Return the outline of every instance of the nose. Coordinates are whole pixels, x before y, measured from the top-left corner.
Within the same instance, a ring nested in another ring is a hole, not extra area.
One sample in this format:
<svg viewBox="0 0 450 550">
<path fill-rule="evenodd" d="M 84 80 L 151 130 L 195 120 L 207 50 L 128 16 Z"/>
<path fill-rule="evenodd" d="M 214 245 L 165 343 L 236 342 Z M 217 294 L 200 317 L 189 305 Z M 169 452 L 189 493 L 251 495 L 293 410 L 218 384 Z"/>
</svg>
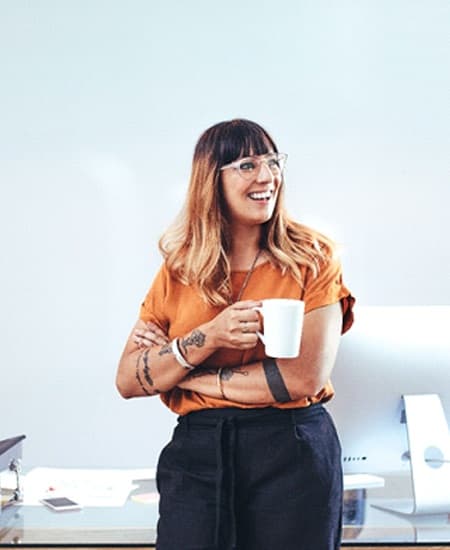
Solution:
<svg viewBox="0 0 450 550">
<path fill-rule="evenodd" d="M 262 161 L 260 164 L 257 177 L 257 181 L 259 182 L 263 182 L 272 181 L 273 177 L 273 175 L 268 166 L 266 162 Z"/>
</svg>

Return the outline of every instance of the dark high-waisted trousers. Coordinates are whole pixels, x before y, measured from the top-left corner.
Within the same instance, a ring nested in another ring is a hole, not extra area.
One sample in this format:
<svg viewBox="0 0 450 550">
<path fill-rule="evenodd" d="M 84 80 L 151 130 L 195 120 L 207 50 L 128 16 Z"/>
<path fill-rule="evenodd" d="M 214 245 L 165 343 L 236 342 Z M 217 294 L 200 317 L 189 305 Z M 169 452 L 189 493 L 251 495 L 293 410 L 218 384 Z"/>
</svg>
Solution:
<svg viewBox="0 0 450 550">
<path fill-rule="evenodd" d="M 327 411 L 321 404 L 302 409 L 284 410 L 270 408 L 244 410 L 231 408 L 198 411 L 179 418 L 172 440 L 162 451 L 157 469 L 157 482 L 160 493 L 160 515 L 157 534 L 157 550 L 337 550 L 340 546 L 342 503 L 342 478 L 340 446 L 334 425 Z"/>
</svg>

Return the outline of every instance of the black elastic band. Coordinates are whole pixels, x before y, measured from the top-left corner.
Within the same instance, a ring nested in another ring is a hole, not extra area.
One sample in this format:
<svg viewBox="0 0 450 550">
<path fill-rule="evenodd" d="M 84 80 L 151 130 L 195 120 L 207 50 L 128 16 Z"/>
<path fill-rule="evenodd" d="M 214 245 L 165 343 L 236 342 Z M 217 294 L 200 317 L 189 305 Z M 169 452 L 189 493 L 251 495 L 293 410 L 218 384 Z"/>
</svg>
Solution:
<svg viewBox="0 0 450 550">
<path fill-rule="evenodd" d="M 275 359 L 271 358 L 267 358 L 263 360 L 263 367 L 267 382 L 270 390 L 275 400 L 280 403 L 283 403 L 291 401 L 291 397 L 290 396 L 279 369 Z"/>
</svg>

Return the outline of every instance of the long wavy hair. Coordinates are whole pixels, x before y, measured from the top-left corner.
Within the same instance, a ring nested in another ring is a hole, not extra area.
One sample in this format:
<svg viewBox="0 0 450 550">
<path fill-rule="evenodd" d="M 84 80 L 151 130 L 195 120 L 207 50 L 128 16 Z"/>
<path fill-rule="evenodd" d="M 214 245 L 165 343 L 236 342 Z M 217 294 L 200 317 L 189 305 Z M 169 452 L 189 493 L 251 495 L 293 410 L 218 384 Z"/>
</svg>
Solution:
<svg viewBox="0 0 450 550">
<path fill-rule="evenodd" d="M 200 137 L 195 148 L 188 192 L 183 208 L 173 223 L 160 238 L 159 247 L 172 276 L 187 285 L 195 285 L 205 301 L 213 306 L 222 306 L 230 303 L 232 293 L 229 254 L 231 243 L 231 232 L 221 188 L 221 167 L 241 157 L 279 151 L 275 143 L 266 130 L 256 123 L 245 119 L 236 119 L 219 123 L 206 130 Z M 316 277 L 321 265 L 334 251 L 334 244 L 330 239 L 306 226 L 296 222 L 288 216 L 284 206 L 284 185 L 281 185 L 272 217 L 262 227 L 260 247 L 266 251 L 270 262 L 284 273 L 289 272 L 299 283 L 303 284 L 300 266 L 306 265 Z"/>
</svg>

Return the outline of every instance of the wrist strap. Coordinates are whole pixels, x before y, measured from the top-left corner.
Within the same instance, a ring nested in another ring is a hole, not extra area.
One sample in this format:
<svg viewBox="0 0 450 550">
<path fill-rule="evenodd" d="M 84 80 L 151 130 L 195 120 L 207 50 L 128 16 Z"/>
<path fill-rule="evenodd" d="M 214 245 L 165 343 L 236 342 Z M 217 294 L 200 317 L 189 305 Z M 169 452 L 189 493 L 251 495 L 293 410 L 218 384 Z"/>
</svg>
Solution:
<svg viewBox="0 0 450 550">
<path fill-rule="evenodd" d="M 195 369 L 195 366 L 188 363 L 182 354 L 179 348 L 178 342 L 178 338 L 174 338 L 171 344 L 171 348 L 175 358 L 177 361 L 182 367 L 186 369 L 191 370 Z"/>
</svg>

